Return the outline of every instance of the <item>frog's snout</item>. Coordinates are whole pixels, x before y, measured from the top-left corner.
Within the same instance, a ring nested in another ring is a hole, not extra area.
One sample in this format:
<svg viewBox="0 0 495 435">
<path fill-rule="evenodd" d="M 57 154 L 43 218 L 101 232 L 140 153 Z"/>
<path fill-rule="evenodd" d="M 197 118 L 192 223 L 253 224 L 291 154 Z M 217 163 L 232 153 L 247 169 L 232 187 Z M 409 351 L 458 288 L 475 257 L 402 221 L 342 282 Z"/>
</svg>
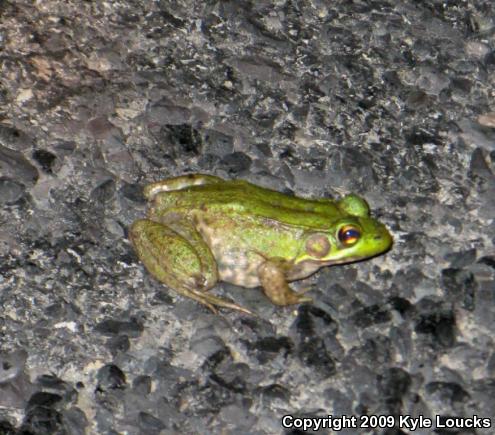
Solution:
<svg viewBox="0 0 495 435">
<path fill-rule="evenodd" d="M 389 231 L 388 231 L 386 227 L 383 227 L 383 231 L 379 234 L 375 236 L 375 238 L 379 243 L 381 240 L 382 247 L 383 245 L 384 250 L 387 250 L 392 246 L 393 242 L 393 238 Z"/>
</svg>

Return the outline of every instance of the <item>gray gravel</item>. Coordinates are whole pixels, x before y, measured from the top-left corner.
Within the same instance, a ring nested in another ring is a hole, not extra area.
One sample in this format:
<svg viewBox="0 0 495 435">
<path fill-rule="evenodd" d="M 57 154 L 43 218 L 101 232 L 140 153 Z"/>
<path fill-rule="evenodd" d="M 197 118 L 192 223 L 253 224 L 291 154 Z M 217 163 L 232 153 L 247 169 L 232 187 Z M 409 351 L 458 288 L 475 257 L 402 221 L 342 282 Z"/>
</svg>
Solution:
<svg viewBox="0 0 495 435">
<path fill-rule="evenodd" d="M 0 1 L 0 307 L 0 434 L 291 434 L 314 433 L 282 427 L 282 417 L 393 416 L 395 428 L 323 430 L 318 433 L 367 434 L 491 434 L 495 425 L 495 223 L 495 5 L 489 0 L 247 2 L 243 1 L 40 1 Z M 315 304 L 286 309 L 272 306 L 260 291 L 221 284 L 214 291 L 258 313 L 256 318 L 225 310 L 218 315 L 165 289 L 142 268 L 127 239 L 127 228 L 146 211 L 141 188 L 152 180 L 193 172 L 243 178 L 280 191 L 301 195 L 334 197 L 353 191 L 365 197 L 394 234 L 395 245 L 387 255 L 357 264 L 327 268 L 298 286 L 311 286 Z M 408 428 L 400 416 L 449 417 L 489 419 L 490 428 Z"/>
</svg>

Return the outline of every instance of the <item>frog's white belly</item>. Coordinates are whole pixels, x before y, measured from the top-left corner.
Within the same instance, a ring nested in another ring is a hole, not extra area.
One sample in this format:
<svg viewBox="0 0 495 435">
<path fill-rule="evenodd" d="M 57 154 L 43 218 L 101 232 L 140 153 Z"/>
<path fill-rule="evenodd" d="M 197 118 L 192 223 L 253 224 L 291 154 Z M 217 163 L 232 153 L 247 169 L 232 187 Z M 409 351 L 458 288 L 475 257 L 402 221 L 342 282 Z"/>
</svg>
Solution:
<svg viewBox="0 0 495 435">
<path fill-rule="evenodd" d="M 260 281 L 258 275 L 258 268 L 262 261 L 262 258 L 257 260 L 254 256 L 244 253 L 232 251 L 228 252 L 221 251 L 217 251 L 212 246 L 212 251 L 217 263 L 218 272 L 220 280 L 241 286 L 250 288 L 260 286 Z"/>
<path fill-rule="evenodd" d="M 210 248 L 217 264 L 218 274 L 219 280 L 231 283 L 237 285 L 250 288 L 259 286 L 260 282 L 257 270 L 263 259 L 260 255 L 253 252 L 246 252 L 240 241 L 237 244 L 231 240 L 229 241 L 234 247 L 226 250 L 225 241 L 225 234 L 219 234 L 219 228 L 214 229 L 206 224 L 201 218 L 196 217 L 196 228 L 201 234 L 203 238 Z"/>
</svg>

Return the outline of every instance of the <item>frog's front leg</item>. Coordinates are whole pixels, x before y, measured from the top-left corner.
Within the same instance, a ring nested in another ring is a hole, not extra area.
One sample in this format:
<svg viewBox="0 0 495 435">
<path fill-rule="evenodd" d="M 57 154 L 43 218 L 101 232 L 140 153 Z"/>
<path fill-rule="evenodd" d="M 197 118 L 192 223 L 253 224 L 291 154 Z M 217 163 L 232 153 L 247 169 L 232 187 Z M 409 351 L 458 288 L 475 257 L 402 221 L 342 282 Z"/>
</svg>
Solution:
<svg viewBox="0 0 495 435">
<path fill-rule="evenodd" d="M 289 266 L 285 260 L 281 259 L 266 259 L 258 268 L 258 275 L 265 294 L 274 304 L 283 306 L 297 304 L 307 302 L 312 302 L 312 298 L 306 296 L 291 289 L 286 280 L 286 272 Z"/>
<path fill-rule="evenodd" d="M 235 309 L 251 314 L 249 310 L 210 294 L 206 293 L 218 281 L 218 275 L 216 263 L 210 249 L 195 230 L 184 221 L 181 225 L 181 234 L 166 225 L 146 219 L 142 219 L 135 222 L 130 229 L 130 238 L 140 259 L 151 274 L 163 283 L 180 294 L 200 302 L 216 313 L 215 306 Z"/>
</svg>

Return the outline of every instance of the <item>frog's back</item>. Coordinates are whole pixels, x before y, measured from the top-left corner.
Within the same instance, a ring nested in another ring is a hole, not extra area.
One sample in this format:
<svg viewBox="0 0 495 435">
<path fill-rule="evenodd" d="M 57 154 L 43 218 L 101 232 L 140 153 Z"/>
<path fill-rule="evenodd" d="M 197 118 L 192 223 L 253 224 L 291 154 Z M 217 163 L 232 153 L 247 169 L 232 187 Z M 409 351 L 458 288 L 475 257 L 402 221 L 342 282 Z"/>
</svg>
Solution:
<svg viewBox="0 0 495 435">
<path fill-rule="evenodd" d="M 254 185 L 244 180 L 224 180 L 223 182 L 210 184 L 188 186 L 186 188 L 159 193 L 155 198 L 155 204 L 161 211 L 178 212 L 182 214 L 199 213 L 206 215 L 223 214 L 228 213 L 232 216 L 256 216 L 261 218 L 272 219 L 278 222 L 303 227 L 324 229 L 330 226 L 332 222 L 341 217 L 342 213 L 333 201 L 324 199 L 314 200 L 295 197 Z"/>
</svg>

